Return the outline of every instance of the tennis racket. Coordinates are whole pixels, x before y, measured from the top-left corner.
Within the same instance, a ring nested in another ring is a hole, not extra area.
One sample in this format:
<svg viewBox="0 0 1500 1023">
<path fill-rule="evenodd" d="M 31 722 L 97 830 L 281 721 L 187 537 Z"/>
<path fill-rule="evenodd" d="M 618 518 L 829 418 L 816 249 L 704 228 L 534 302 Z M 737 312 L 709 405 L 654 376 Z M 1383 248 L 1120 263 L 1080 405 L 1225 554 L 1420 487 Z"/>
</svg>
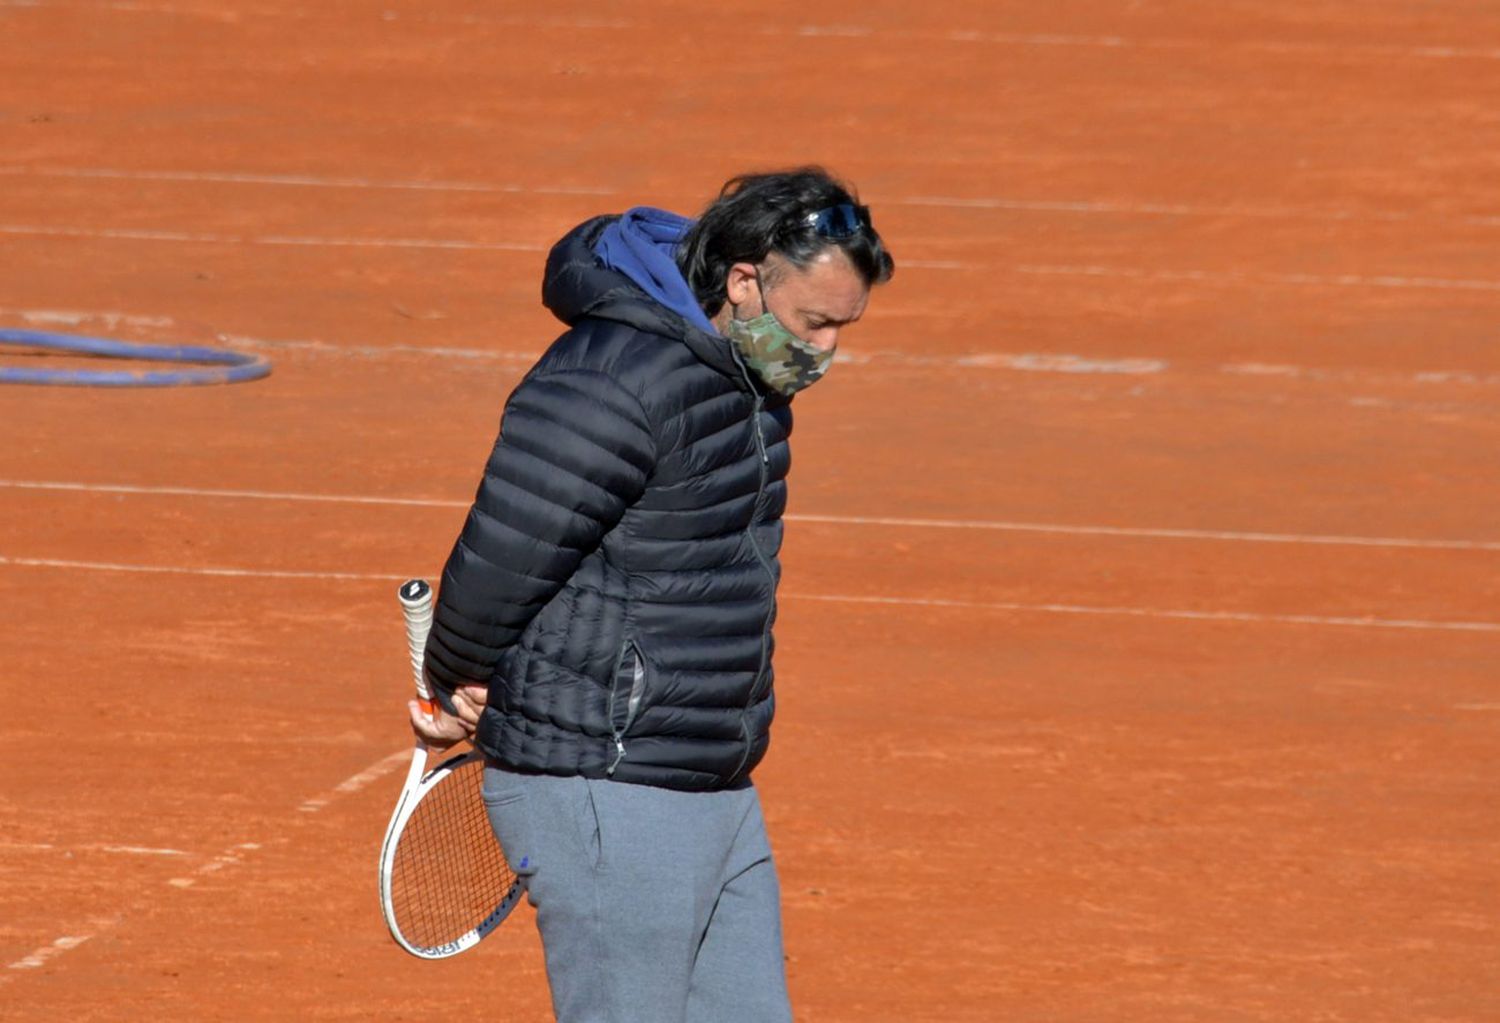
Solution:
<svg viewBox="0 0 1500 1023">
<path fill-rule="evenodd" d="M 407 952 L 425 959 L 443 959 L 468 949 L 497 927 L 518 903 L 523 887 L 509 866 L 489 824 L 481 793 L 484 758 L 476 751 L 460 754 L 427 771 L 427 748 L 418 739 L 405 783 L 386 831 L 378 867 L 382 912 L 393 939 Z M 432 590 L 424 580 L 404 582 L 399 591 L 419 705 L 430 719 L 436 711 L 422 668 L 425 645 L 432 618 Z"/>
</svg>

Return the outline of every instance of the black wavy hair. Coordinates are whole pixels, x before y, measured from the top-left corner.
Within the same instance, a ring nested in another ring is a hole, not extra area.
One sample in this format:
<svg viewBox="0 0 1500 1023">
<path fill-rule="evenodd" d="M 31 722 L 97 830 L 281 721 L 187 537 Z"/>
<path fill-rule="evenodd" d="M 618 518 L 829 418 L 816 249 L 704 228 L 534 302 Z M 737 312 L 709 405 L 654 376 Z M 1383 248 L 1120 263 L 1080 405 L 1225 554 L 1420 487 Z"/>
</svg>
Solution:
<svg viewBox="0 0 1500 1023">
<path fill-rule="evenodd" d="M 874 228 L 866 222 L 851 237 L 836 239 L 821 237 L 806 223 L 809 214 L 841 204 L 858 204 L 852 190 L 821 167 L 809 166 L 785 171 L 742 174 L 729 180 L 695 223 L 677 250 L 677 263 L 705 314 L 713 318 L 727 301 L 726 284 L 729 269 L 737 262 L 759 264 L 773 251 L 797 268 L 804 268 L 829 247 L 841 248 L 868 287 L 885 282 L 894 274 L 894 262 Z"/>
</svg>

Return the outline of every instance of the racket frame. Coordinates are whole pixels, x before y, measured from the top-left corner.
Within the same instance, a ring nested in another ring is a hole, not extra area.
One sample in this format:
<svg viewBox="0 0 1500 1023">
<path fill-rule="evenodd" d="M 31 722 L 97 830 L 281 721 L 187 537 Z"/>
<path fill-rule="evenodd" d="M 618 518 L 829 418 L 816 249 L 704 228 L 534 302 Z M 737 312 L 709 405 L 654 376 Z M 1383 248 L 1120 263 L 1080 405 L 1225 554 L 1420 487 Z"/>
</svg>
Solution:
<svg viewBox="0 0 1500 1023">
<path fill-rule="evenodd" d="M 434 947 L 412 943 L 400 930 L 392 896 L 392 873 L 402 832 L 423 798 L 455 771 L 473 761 L 484 759 L 478 750 L 457 754 L 427 771 L 428 748 L 418 738 L 403 787 L 385 833 L 379 863 L 379 889 L 382 913 L 392 937 L 403 950 L 422 959 L 441 959 L 455 955 L 475 945 L 500 924 L 519 901 L 525 885 L 519 878 L 511 885 L 495 908 L 472 929 L 449 942 Z M 398 592 L 405 620 L 409 652 L 419 707 L 430 721 L 434 716 L 435 706 L 423 669 L 423 658 L 432 615 L 432 590 L 424 580 L 414 579 L 403 583 Z"/>
<path fill-rule="evenodd" d="M 380 891 L 382 911 L 392 938 L 408 953 L 423 959 L 442 959 L 458 954 L 475 945 L 503 922 L 519 901 L 524 891 L 523 883 L 517 878 L 495 908 L 473 928 L 451 941 L 437 946 L 425 946 L 411 942 L 402 934 L 396 919 L 391 887 L 392 873 L 401 833 L 423 798 L 455 771 L 473 761 L 483 761 L 483 755 L 475 750 L 451 757 L 424 774 L 425 749 L 419 748 L 408 779 L 409 787 L 404 789 L 388 828 L 380 859 Z"/>
</svg>

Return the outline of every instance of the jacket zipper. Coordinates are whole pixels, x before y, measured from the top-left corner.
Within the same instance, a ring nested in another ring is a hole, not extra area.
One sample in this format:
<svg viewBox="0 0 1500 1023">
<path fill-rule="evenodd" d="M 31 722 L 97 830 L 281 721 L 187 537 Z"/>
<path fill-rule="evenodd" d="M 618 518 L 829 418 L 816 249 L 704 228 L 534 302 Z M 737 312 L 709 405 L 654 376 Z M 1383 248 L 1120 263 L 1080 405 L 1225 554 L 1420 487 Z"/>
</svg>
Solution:
<svg viewBox="0 0 1500 1023">
<path fill-rule="evenodd" d="M 606 775 L 612 777 L 627 753 L 623 739 L 637 716 L 645 689 L 645 662 L 639 646 L 635 640 L 627 640 L 616 661 L 611 677 L 611 690 L 608 709 L 616 751 L 614 759 L 606 770 Z M 615 683 L 622 662 L 627 653 L 633 654 L 632 682 L 627 700 L 627 714 L 624 724 L 617 728 L 613 727 L 617 690 Z"/>
<path fill-rule="evenodd" d="M 764 406 L 764 399 L 751 385 L 756 394 L 752 415 L 756 445 L 760 460 L 758 488 L 750 522 L 747 528 L 747 539 L 766 573 L 770 586 L 771 605 L 768 609 L 763 623 L 760 642 L 760 662 L 745 705 L 741 713 L 740 730 L 745 746 L 741 759 L 731 777 L 738 776 L 748 761 L 751 751 L 751 738 L 748 726 L 748 713 L 758 697 L 769 661 L 769 636 L 772 617 L 774 612 L 775 572 L 756 538 L 755 529 L 768 481 L 769 456 L 760 416 Z M 736 352 L 736 359 L 749 384 L 749 374 Z"/>
</svg>

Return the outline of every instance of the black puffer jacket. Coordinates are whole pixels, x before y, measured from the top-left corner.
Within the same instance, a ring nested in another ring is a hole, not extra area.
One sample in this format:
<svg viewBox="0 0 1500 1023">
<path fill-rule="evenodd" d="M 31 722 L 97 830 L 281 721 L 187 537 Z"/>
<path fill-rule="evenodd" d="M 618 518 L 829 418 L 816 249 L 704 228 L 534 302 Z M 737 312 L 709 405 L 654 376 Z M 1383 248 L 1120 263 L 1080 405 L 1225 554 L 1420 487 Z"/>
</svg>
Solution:
<svg viewBox="0 0 1500 1023">
<path fill-rule="evenodd" d="M 784 399 L 760 390 L 725 340 L 695 327 L 595 258 L 592 244 L 611 217 L 583 224 L 553 249 L 542 290 L 547 306 L 570 326 L 521 382 L 509 401 L 473 507 L 444 571 L 425 665 L 440 690 L 471 680 L 489 681 L 489 701 L 475 740 L 483 752 L 514 770 L 621 780 L 687 790 L 717 789 L 741 784 L 765 753 L 773 710 L 771 654 L 792 412 Z"/>
</svg>

